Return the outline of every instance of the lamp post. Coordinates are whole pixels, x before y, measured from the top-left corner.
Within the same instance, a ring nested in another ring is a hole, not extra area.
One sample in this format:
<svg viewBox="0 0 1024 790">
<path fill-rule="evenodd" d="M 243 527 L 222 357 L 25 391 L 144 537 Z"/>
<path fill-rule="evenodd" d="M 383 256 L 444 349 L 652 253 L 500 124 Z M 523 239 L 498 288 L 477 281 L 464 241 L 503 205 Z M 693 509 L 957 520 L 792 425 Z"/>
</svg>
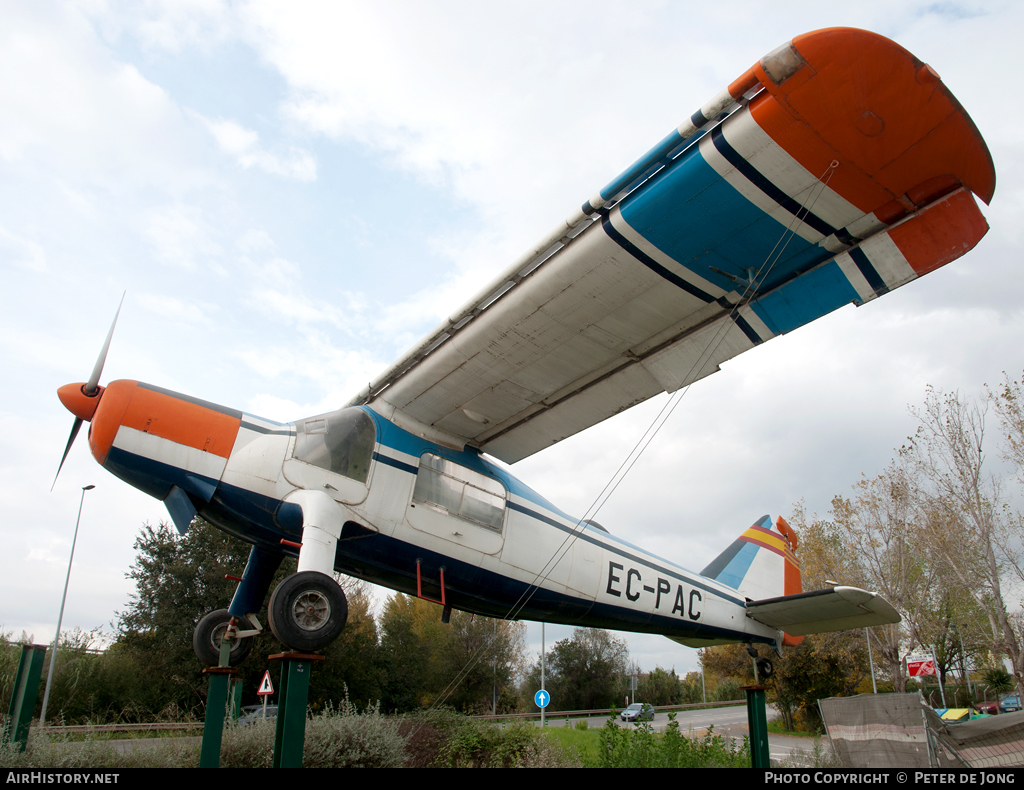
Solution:
<svg viewBox="0 0 1024 790">
<path fill-rule="evenodd" d="M 871 647 L 870 641 L 869 630 L 865 626 L 864 631 L 868 649 L 869 657 L 869 664 L 871 669 L 871 673 L 873 688 L 873 693 L 877 695 L 877 687 Z"/>
<path fill-rule="evenodd" d="M 40 716 L 40 726 L 45 726 L 48 701 L 56 662 L 62 620 L 77 538 L 85 492 L 94 489 L 94 485 L 83 486 L 73 540 L 69 563 L 53 646 Z"/>
</svg>

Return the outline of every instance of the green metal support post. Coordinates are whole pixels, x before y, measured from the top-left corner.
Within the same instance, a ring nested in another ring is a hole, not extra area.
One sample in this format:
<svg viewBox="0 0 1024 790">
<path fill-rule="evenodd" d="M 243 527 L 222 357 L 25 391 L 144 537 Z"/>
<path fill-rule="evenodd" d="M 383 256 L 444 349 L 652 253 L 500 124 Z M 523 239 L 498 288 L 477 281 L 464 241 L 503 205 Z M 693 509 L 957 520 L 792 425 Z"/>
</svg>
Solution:
<svg viewBox="0 0 1024 790">
<path fill-rule="evenodd" d="M 740 687 L 746 693 L 751 759 L 751 767 L 757 769 L 766 769 L 771 768 L 766 715 L 765 686 L 755 685 Z"/>
<path fill-rule="evenodd" d="M 272 767 L 277 768 L 301 768 L 303 762 L 305 730 L 310 675 L 314 662 L 324 660 L 324 656 L 299 653 L 283 653 L 269 656 L 270 660 L 282 660 L 279 690 L 279 703 Z"/>
<path fill-rule="evenodd" d="M 24 752 L 27 747 L 29 729 L 39 691 L 39 687 L 46 649 L 45 645 L 22 645 L 22 652 L 16 676 L 7 719 L 0 744 L 17 743 L 19 751 Z"/>
<path fill-rule="evenodd" d="M 228 682 L 238 670 L 228 667 L 212 667 L 204 670 L 209 677 L 209 688 L 200 759 L 200 768 L 219 768 L 224 721 L 227 703 Z"/>
<path fill-rule="evenodd" d="M 224 721 L 227 705 L 229 679 L 239 671 L 229 666 L 231 642 L 226 639 L 222 641 L 220 652 L 220 666 L 207 668 L 202 673 L 209 675 L 209 687 L 200 758 L 200 768 L 219 768 Z"/>
</svg>

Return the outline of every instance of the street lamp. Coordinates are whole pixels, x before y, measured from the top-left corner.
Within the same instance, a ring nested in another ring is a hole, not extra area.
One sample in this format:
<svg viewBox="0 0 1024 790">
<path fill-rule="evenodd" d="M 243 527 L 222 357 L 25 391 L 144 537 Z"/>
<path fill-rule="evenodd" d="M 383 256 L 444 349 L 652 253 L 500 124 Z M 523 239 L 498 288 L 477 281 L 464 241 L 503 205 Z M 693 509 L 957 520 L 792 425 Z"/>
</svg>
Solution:
<svg viewBox="0 0 1024 790">
<path fill-rule="evenodd" d="M 45 726 L 47 705 L 51 687 L 56 660 L 63 614 L 73 560 L 85 492 L 93 489 L 95 485 L 82 486 L 82 491 L 68 568 L 53 647 L 40 715 L 40 726 Z"/>
</svg>

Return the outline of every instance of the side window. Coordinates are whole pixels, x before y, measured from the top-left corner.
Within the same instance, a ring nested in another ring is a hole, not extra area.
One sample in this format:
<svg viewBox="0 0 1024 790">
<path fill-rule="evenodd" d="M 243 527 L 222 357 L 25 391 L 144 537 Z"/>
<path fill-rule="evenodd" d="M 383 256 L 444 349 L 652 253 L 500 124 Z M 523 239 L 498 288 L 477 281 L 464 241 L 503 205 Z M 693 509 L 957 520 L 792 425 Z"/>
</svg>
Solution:
<svg viewBox="0 0 1024 790">
<path fill-rule="evenodd" d="M 500 533 L 505 508 L 506 494 L 504 486 L 498 481 L 433 454 L 425 454 L 421 458 L 413 496 L 413 500 Z"/>
<path fill-rule="evenodd" d="M 348 408 L 333 413 L 301 421 L 296 424 L 296 440 L 294 458 L 362 483 L 366 483 L 375 442 L 376 433 L 373 420 L 359 408 Z"/>
</svg>

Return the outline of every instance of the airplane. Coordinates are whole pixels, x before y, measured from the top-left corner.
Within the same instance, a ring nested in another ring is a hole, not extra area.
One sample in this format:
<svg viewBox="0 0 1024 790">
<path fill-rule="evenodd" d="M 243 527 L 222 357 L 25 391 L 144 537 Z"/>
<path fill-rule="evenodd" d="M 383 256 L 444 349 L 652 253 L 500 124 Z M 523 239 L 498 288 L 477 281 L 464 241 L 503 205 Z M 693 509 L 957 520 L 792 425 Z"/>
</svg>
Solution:
<svg viewBox="0 0 1024 790">
<path fill-rule="evenodd" d="M 295 651 L 323 650 L 344 628 L 348 604 L 332 573 L 339 572 L 442 604 L 445 621 L 453 608 L 488 616 L 661 634 L 693 648 L 735 642 L 781 649 L 808 634 L 898 622 L 898 612 L 876 593 L 845 586 L 803 592 L 795 533 L 783 519 L 758 519 L 699 574 L 644 550 L 592 521 L 574 519 L 511 474 L 506 467 L 662 392 L 673 393 L 717 371 L 722 363 L 847 304 L 863 305 L 966 254 L 989 229 L 974 196 L 989 204 L 995 189 L 994 164 L 979 131 L 933 69 L 890 40 L 862 29 L 828 28 L 798 36 L 759 60 L 575 211 L 339 410 L 283 424 L 131 379 L 99 384 L 116 317 L 89 381 L 60 387 L 59 399 L 75 417 L 65 459 L 84 420 L 93 457 L 116 477 L 162 501 L 182 535 L 197 515 L 253 546 L 229 607 L 203 617 L 193 645 L 202 663 L 217 665 L 221 640 L 229 640 L 232 665 L 247 655 L 275 572 L 285 556 L 298 557 L 297 569 L 270 593 L 267 620 L 276 638 Z"/>
</svg>

